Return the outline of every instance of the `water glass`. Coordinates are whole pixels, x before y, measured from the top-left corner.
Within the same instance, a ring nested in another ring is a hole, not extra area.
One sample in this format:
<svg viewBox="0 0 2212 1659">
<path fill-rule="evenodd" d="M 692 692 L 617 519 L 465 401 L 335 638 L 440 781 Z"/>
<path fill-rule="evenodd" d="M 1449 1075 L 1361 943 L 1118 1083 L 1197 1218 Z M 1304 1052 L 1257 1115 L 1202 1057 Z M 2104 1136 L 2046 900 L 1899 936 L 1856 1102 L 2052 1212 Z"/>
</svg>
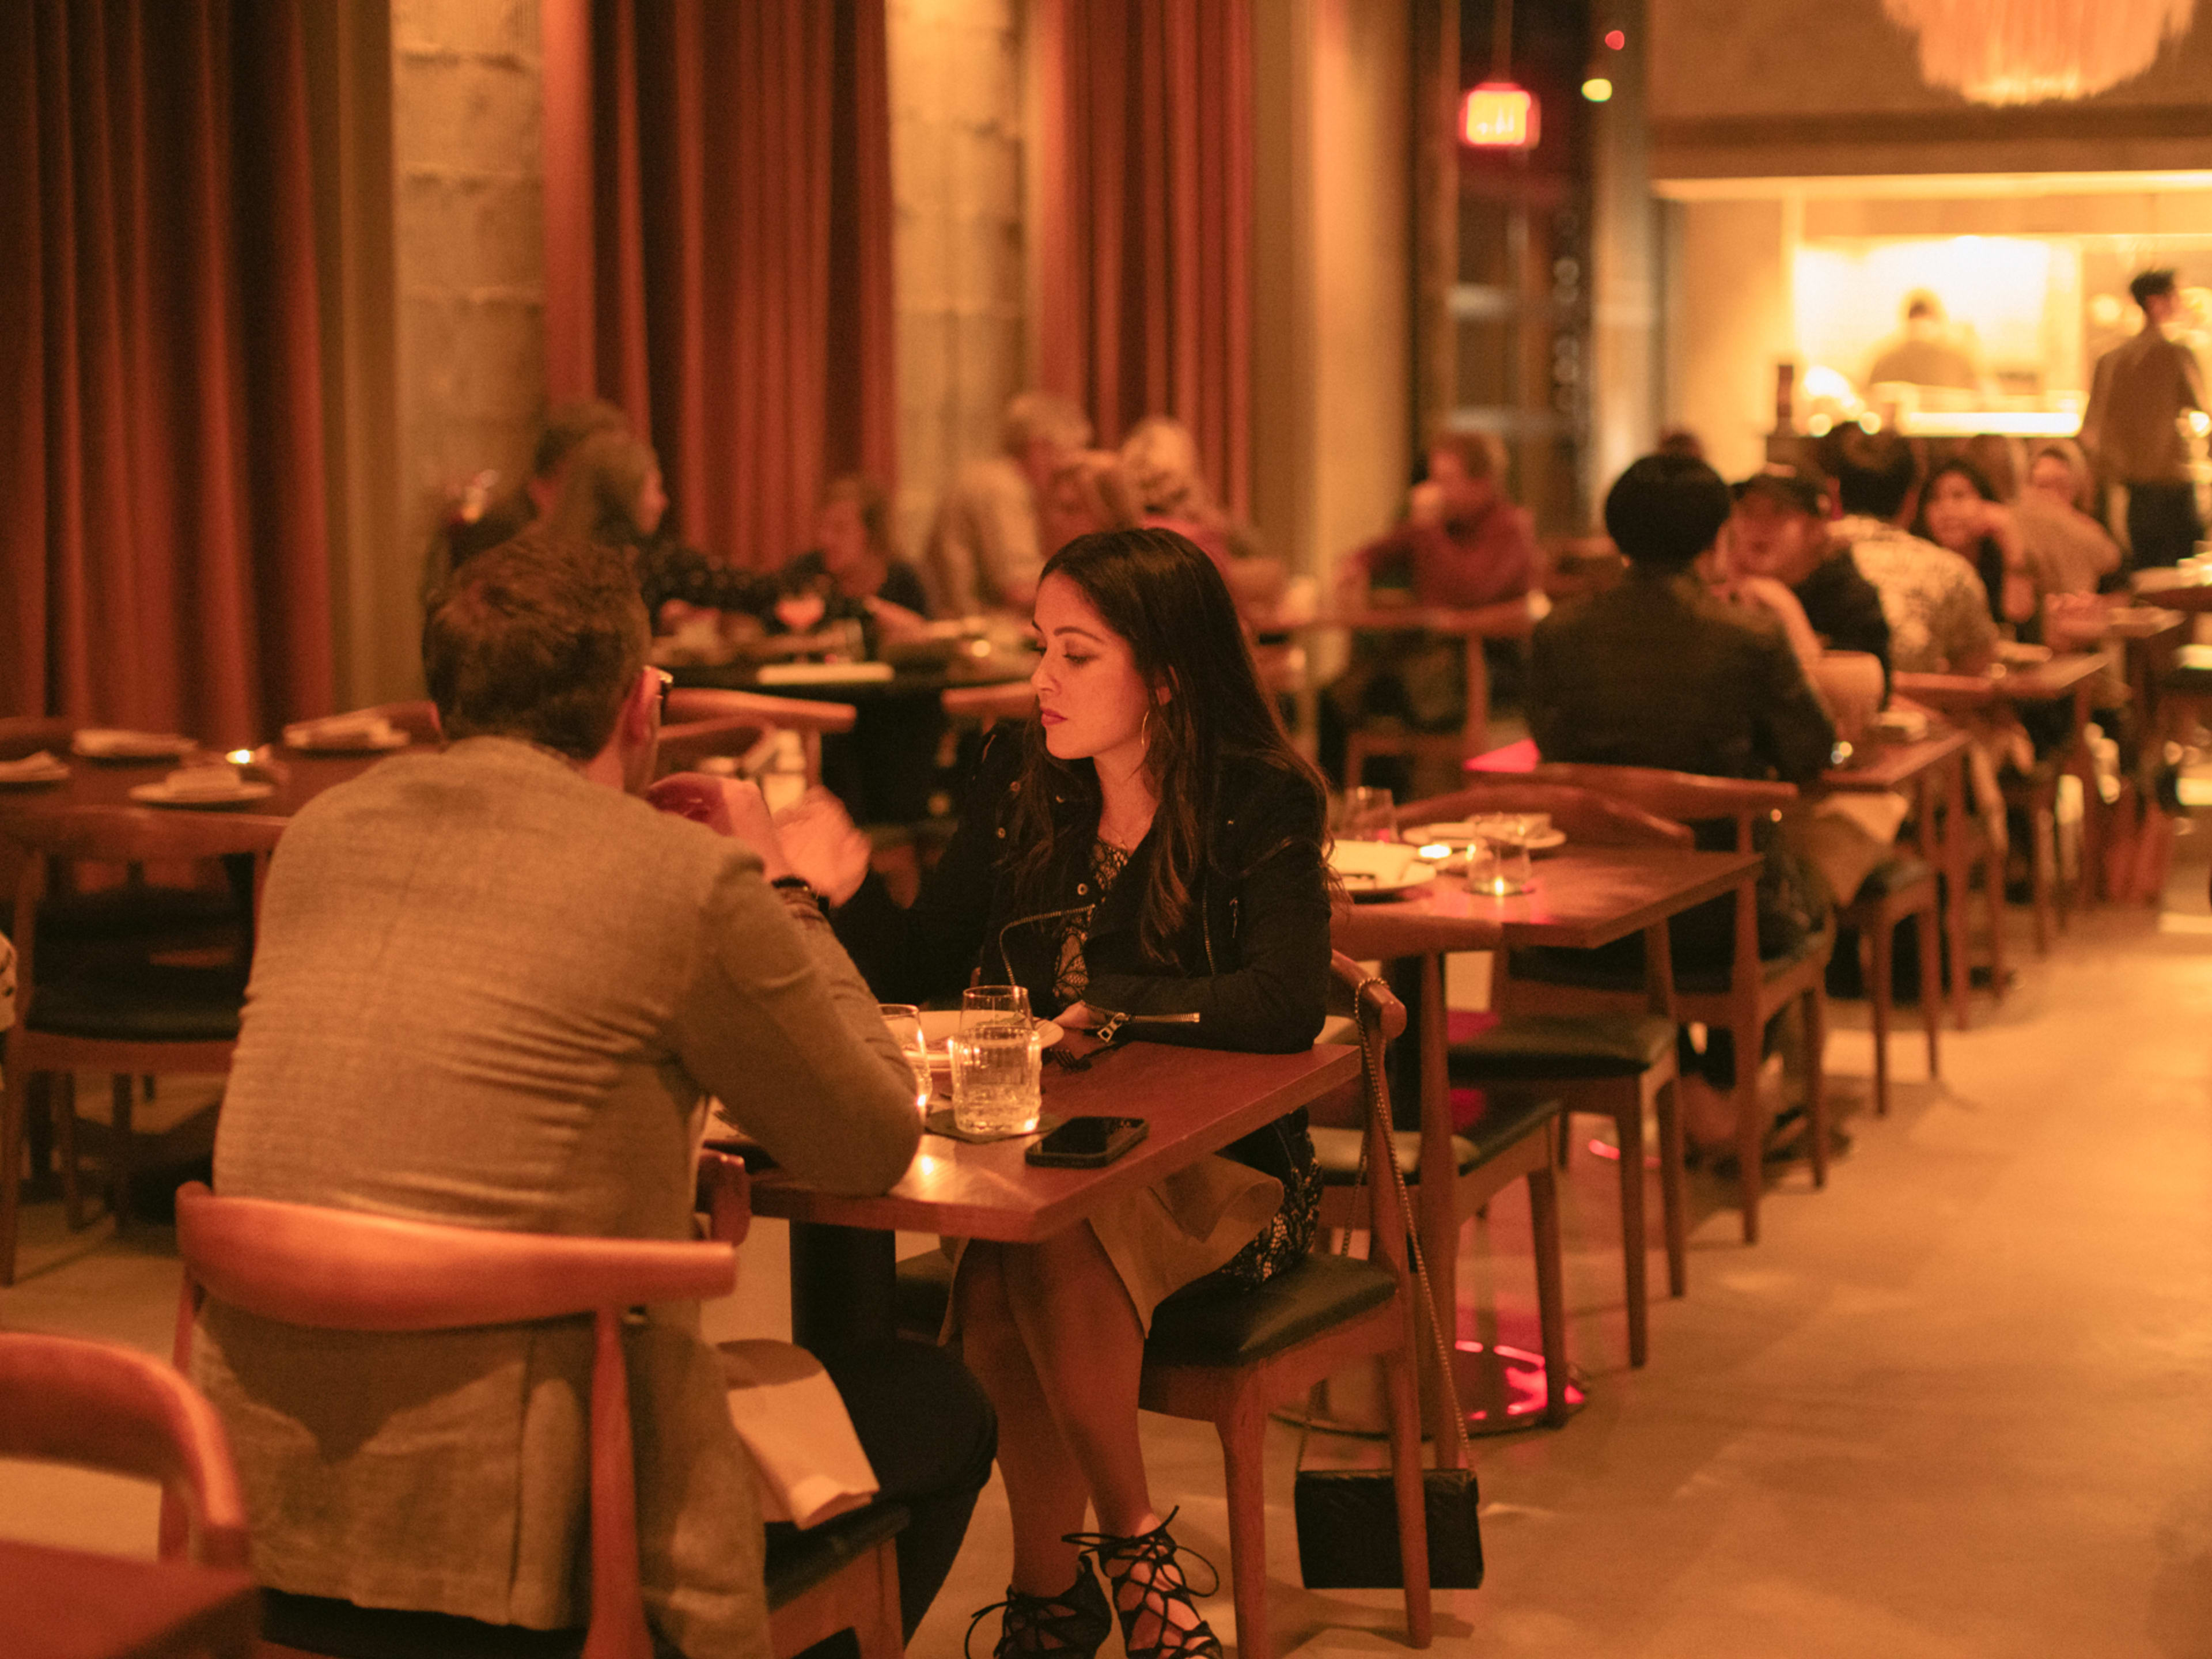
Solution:
<svg viewBox="0 0 2212 1659">
<path fill-rule="evenodd" d="M 1482 854 L 1470 857 L 1469 886 L 1472 890 L 1498 897 L 1526 892 L 1533 884 L 1529 842 L 1541 831 L 1540 820 L 1524 814 L 1494 814 L 1475 821 L 1483 847 Z"/>
<path fill-rule="evenodd" d="M 1355 787 L 1344 791 L 1332 801 L 1331 828 L 1336 840 L 1395 842 L 1398 834 L 1394 820 L 1395 800 L 1389 788 Z"/>
<path fill-rule="evenodd" d="M 919 1009 L 912 1005 L 878 1004 L 878 1012 L 906 1059 L 914 1078 L 917 1112 L 926 1115 L 931 1090 L 930 1056 Z"/>
<path fill-rule="evenodd" d="M 1041 1114 L 1041 1048 L 1034 1029 L 1025 1022 L 1019 1027 L 1000 1022 L 965 1029 L 951 1041 L 953 1112 L 954 1125 L 964 1134 L 996 1139 L 1034 1132 Z"/>
<path fill-rule="evenodd" d="M 963 1033 L 1002 1024 L 1026 1031 L 1032 1021 L 1027 990 L 1019 985 L 1001 984 L 969 987 L 963 994 L 961 1027 Z"/>
</svg>

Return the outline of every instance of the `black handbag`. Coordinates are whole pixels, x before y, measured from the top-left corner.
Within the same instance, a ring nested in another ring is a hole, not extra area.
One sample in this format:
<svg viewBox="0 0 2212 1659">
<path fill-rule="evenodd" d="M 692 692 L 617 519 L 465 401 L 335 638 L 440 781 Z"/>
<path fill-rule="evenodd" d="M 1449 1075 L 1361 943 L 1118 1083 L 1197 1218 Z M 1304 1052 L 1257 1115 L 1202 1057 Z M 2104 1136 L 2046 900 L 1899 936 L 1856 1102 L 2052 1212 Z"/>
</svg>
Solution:
<svg viewBox="0 0 2212 1659">
<path fill-rule="evenodd" d="M 1395 1481 L 1390 1470 L 1301 1468 L 1295 1474 L 1294 1508 L 1302 1580 L 1309 1589 L 1392 1589 L 1404 1586 Z M 1478 1519 L 1479 1495 L 1467 1433 L 1442 1333 L 1431 1314 L 1434 1301 L 1410 1199 L 1394 1158 L 1386 1162 L 1409 1249 L 1421 1305 L 1416 1320 L 1431 1332 L 1441 1407 L 1459 1442 L 1460 1468 L 1423 1470 L 1431 1587 L 1443 1589 L 1480 1589 L 1485 1576 Z M 1369 1161 L 1363 1139 L 1360 1179 L 1364 1185 Z M 1362 1042 L 1363 1065 L 1369 1048 Z"/>
</svg>

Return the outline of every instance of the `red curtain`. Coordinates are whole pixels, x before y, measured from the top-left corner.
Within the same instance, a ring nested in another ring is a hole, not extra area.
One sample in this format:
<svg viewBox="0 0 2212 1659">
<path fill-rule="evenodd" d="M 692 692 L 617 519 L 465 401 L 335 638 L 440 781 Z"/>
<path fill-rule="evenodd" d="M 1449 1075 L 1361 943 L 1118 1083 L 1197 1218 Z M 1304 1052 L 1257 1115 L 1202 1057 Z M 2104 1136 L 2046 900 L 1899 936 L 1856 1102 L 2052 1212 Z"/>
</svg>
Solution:
<svg viewBox="0 0 2212 1659">
<path fill-rule="evenodd" d="M 1242 514 L 1249 505 L 1250 310 L 1253 166 L 1250 0 L 1042 0 L 1034 11 L 1040 129 L 1031 141 L 1041 188 L 1034 254 L 1039 264 L 1038 383 L 1082 404 L 1108 443 L 1146 414 L 1171 413 L 1192 428 L 1209 477 L 1230 509 Z"/>
<path fill-rule="evenodd" d="M 333 695 L 317 301 L 302 33 L 293 0 L 113 0 L 100 5 L 42 0 L 0 10 L 0 708 L 182 731 L 228 747 L 261 740 L 285 720 L 327 712 Z"/>
<path fill-rule="evenodd" d="M 597 394 L 617 401 L 653 435 L 684 535 L 732 562 L 771 567 L 809 544 L 821 488 L 829 477 L 856 470 L 895 483 L 896 436 L 888 87 L 883 0 L 546 0 L 549 386 L 554 398 Z"/>
</svg>

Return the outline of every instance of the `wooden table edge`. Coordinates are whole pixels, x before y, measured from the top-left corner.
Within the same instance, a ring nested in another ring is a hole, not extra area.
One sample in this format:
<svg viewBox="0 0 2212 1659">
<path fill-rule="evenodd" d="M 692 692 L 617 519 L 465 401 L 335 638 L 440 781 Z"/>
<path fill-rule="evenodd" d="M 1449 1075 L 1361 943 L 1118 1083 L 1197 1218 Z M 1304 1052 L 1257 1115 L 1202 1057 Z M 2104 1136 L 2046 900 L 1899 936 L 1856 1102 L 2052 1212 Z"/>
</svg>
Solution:
<svg viewBox="0 0 2212 1659">
<path fill-rule="evenodd" d="M 1128 1191 L 1142 1188 L 1175 1171 L 1152 1170 L 1142 1159 L 1125 1158 L 1098 1170 L 1036 1170 L 1037 1177 L 1066 1176 L 1067 1191 L 1042 1205 L 1022 1211 L 981 1212 L 986 1217 L 1003 1217 L 1006 1225 L 975 1227 L 956 1232 L 944 1224 L 950 1205 L 890 1194 L 855 1197 L 824 1193 L 784 1180 L 773 1171 L 754 1177 L 750 1187 L 755 1213 L 800 1224 L 836 1225 L 881 1231 L 921 1231 L 1007 1243 L 1033 1243 L 1051 1237 Z M 1285 1081 L 1188 1138 L 1203 1144 L 1179 1170 L 1358 1077 L 1361 1065 L 1358 1048 L 1349 1044 L 1316 1044 L 1313 1053 L 1327 1055 L 1326 1062 Z M 930 1137 L 925 1135 L 921 1156 L 927 1153 Z"/>
</svg>

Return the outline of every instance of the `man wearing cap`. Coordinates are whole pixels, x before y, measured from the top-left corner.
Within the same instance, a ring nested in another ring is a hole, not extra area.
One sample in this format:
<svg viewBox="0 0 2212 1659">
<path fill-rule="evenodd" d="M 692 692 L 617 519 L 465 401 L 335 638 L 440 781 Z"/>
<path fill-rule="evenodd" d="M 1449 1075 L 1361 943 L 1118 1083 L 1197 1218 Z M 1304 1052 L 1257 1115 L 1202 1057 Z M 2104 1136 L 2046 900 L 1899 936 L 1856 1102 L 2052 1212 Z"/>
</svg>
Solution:
<svg viewBox="0 0 2212 1659">
<path fill-rule="evenodd" d="M 2187 445 L 2178 423 L 2185 410 L 2205 410 L 2208 400 L 2199 366 L 2189 347 L 2166 336 L 2179 309 L 2173 270 L 2151 269 L 2133 278 L 2130 291 L 2143 312 L 2143 324 L 2136 337 L 2099 358 L 2080 436 L 2105 480 L 2128 489 L 2127 524 L 2136 567 L 2172 566 L 2191 553 L 2205 530 L 2198 514 Z"/>
<path fill-rule="evenodd" d="M 1812 630 L 1827 649 L 1867 653 L 1880 659 L 1887 690 L 1891 640 L 1879 592 L 1859 570 L 1848 547 L 1833 544 L 1829 534 L 1825 491 L 1820 484 L 1790 467 L 1773 465 L 1734 485 L 1734 507 L 1723 542 L 1726 574 L 1740 586 L 1764 579 L 1779 582 L 1791 592 Z"/>
</svg>

